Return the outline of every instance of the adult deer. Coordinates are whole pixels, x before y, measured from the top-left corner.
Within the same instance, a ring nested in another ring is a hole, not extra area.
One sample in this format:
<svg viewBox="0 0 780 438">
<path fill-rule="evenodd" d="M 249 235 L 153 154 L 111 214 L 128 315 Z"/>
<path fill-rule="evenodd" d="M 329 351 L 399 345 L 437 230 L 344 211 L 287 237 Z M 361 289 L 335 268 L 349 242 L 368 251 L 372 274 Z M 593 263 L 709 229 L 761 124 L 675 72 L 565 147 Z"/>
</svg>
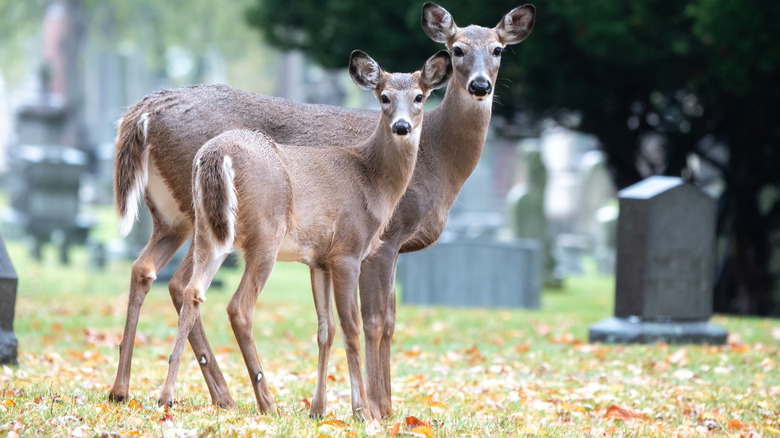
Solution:
<svg viewBox="0 0 780 438">
<path fill-rule="evenodd" d="M 350 76 L 361 88 L 373 91 L 381 104 L 379 123 L 372 135 L 358 146 L 304 147 L 277 144 L 261 131 L 239 130 L 228 131 L 208 141 L 194 158 L 193 190 L 195 221 L 193 275 L 185 289 L 174 348 L 169 361 L 169 370 L 160 395 L 160 404 L 173 405 L 176 375 L 187 337 L 199 314 L 199 306 L 214 275 L 234 244 L 243 250 L 245 265 L 244 275 L 228 307 L 228 315 L 249 373 L 260 410 L 265 412 L 273 408 L 273 398 L 264 378 L 253 338 L 253 319 L 256 302 L 277 261 L 299 261 L 311 267 L 314 284 L 333 283 L 333 297 L 326 295 L 327 287 L 315 288 L 317 313 L 331 319 L 330 302 L 335 299 L 345 344 L 352 391 L 353 414 L 371 420 L 360 365 L 360 322 L 357 291 L 361 262 L 381 244 L 380 237 L 411 177 L 416 159 L 423 117 L 423 102 L 431 91 L 444 86 L 452 73 L 450 54 L 443 50 L 427 60 L 422 70 L 411 74 L 383 72 L 377 63 L 362 51 L 354 51 L 350 59 Z"/>
<path fill-rule="evenodd" d="M 194 217 L 188 172 L 197 149 L 209 139 L 228 129 L 237 128 L 261 129 L 277 142 L 304 145 L 328 144 L 345 145 L 368 136 L 378 117 L 377 111 L 300 104 L 220 86 L 206 85 L 157 92 L 146 97 L 127 111 L 119 126 L 115 167 L 115 198 L 122 228 L 126 233 L 131 229 L 140 199 L 144 194 L 153 217 L 153 231 L 149 242 L 133 265 L 128 306 L 116 378 L 109 395 L 110 400 L 127 400 L 133 347 L 140 307 L 156 275 L 192 233 Z M 418 162 L 410 184 L 382 238 L 385 244 L 362 264 L 360 280 L 361 307 L 366 346 L 366 389 L 373 417 L 392 414 L 390 392 L 390 342 L 393 335 L 395 316 L 394 276 L 398 254 L 427 247 L 438 239 L 446 222 L 449 209 L 461 187 L 476 165 L 484 145 L 490 119 L 493 94 L 503 48 L 523 41 L 533 30 L 535 10 L 531 5 L 520 6 L 507 13 L 494 28 L 473 25 L 460 28 L 444 8 L 432 3 L 423 5 L 422 28 L 433 40 L 444 43 L 453 55 L 453 73 L 441 105 L 427 114 L 422 129 Z M 198 319 L 197 319 L 188 339 L 197 357 L 214 403 L 223 406 L 235 406 Z M 181 307 L 183 290 L 192 272 L 192 253 L 191 249 L 168 286 L 176 309 Z M 329 347 L 332 336 L 323 335 L 326 315 L 319 315 L 320 360 Z M 315 397 L 311 413 L 324 414 L 324 406 Z M 314 291 L 332 286 L 327 281 L 317 285 L 313 280 Z"/>
</svg>

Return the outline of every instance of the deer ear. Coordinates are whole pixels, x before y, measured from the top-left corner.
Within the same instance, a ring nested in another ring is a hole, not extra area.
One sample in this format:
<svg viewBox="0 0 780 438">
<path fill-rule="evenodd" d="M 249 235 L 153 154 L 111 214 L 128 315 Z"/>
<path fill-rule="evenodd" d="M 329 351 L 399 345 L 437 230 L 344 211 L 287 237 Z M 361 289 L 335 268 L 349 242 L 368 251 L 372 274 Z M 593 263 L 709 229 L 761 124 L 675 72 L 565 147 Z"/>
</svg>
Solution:
<svg viewBox="0 0 780 438">
<path fill-rule="evenodd" d="M 367 90 L 374 90 L 378 88 L 382 79 L 382 70 L 378 64 L 366 53 L 359 50 L 356 50 L 351 53 L 349 68 L 349 72 L 352 79 L 360 88 Z"/>
<path fill-rule="evenodd" d="M 451 56 L 447 50 L 441 50 L 427 60 L 422 70 L 421 75 L 423 83 L 423 87 L 428 91 L 437 89 L 443 87 L 449 79 L 453 71 Z"/>
<path fill-rule="evenodd" d="M 454 35 L 457 28 L 449 12 L 442 7 L 432 2 L 424 3 L 422 17 L 422 27 L 425 33 L 434 41 L 440 43 L 446 43 L 448 39 Z"/>
<path fill-rule="evenodd" d="M 506 45 L 519 43 L 525 39 L 530 34 L 534 26 L 535 12 L 535 8 L 532 4 L 527 4 L 516 8 L 506 14 L 499 24 L 494 28 L 498 34 L 501 42 Z"/>
</svg>

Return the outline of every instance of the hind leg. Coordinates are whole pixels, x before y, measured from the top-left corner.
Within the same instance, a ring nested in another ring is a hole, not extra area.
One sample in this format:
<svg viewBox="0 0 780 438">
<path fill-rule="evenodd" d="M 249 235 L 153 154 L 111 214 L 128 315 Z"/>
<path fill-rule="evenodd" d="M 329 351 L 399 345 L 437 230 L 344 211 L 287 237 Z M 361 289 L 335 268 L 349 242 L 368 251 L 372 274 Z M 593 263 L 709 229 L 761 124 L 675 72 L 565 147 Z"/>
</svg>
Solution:
<svg viewBox="0 0 780 438">
<path fill-rule="evenodd" d="M 203 261 L 198 261 L 194 264 L 192 277 L 183 292 L 179 315 L 178 329 L 173 350 L 169 358 L 169 364 L 167 376 L 161 389 L 158 404 L 172 406 L 175 398 L 175 384 L 181 359 L 187 338 L 189 337 L 196 322 L 200 322 L 200 305 L 205 299 L 205 292 L 227 254 L 216 254 L 211 251 L 204 251 Z M 214 359 L 209 347 L 210 358 Z M 205 334 L 201 333 L 204 341 Z M 202 323 L 199 327 L 202 331 Z M 213 364 L 217 363 L 212 359 Z"/>
<path fill-rule="evenodd" d="M 188 339 L 194 352 L 207 385 L 214 405 L 227 408 L 233 408 L 237 406 L 230 394 L 228 387 L 206 336 L 200 315 L 198 315 L 190 332 Z M 179 314 L 184 298 L 184 291 L 187 284 L 192 275 L 194 261 L 193 257 L 194 245 L 191 245 L 187 254 L 169 284 L 169 291 L 176 309 Z"/>
<path fill-rule="evenodd" d="M 247 368 L 255 394 L 259 410 L 263 413 L 273 411 L 274 407 L 274 400 L 265 377 L 257 352 L 253 334 L 253 325 L 254 311 L 259 295 L 271 274 L 275 263 L 277 244 L 272 251 L 258 251 L 254 253 L 245 252 L 246 268 L 238 289 L 231 299 L 227 310 L 231 326 L 242 353 L 243 358 Z"/>
<path fill-rule="evenodd" d="M 178 249 L 189 237 L 191 233 L 190 229 L 183 230 L 160 226 L 156 221 L 151 236 L 147 244 L 132 267 L 129 295 L 124 329 L 122 339 L 119 345 L 119 361 L 115 381 L 109 393 L 109 401 L 122 402 L 127 400 L 129 395 L 129 384 L 134 343 L 141 306 L 157 274 L 170 260 Z"/>
</svg>

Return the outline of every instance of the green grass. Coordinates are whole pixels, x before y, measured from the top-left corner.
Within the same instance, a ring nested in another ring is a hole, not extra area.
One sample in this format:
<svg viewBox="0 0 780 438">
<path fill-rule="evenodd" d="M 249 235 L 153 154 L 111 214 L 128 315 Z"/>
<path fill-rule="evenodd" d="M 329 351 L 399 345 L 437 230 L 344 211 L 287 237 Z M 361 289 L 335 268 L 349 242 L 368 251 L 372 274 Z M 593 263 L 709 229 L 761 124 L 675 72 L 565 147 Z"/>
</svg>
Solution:
<svg viewBox="0 0 780 438">
<path fill-rule="evenodd" d="M 392 365 L 395 416 L 380 422 L 366 424 L 352 420 L 345 354 L 339 338 L 335 344 L 329 368 L 329 421 L 310 420 L 305 405 L 313 393 L 317 357 L 315 316 L 306 266 L 280 262 L 260 297 L 255 316 L 256 346 L 278 404 L 278 413 L 258 413 L 245 369 L 224 311 L 240 277 L 240 269 L 223 270 L 217 275 L 223 287 L 209 289 L 202 313 L 205 328 L 239 409 L 230 412 L 210 406 L 207 389 L 191 353 L 187 352 L 177 381 L 178 403 L 170 413 L 156 406 L 156 395 L 164 378 L 177 322 L 165 285 L 154 285 L 141 312 L 131 380 L 131 402 L 121 405 L 106 404 L 106 395 L 114 377 L 118 355 L 116 347 L 124 322 L 131 261 L 111 261 L 104 272 L 91 272 L 85 251 L 74 249 L 71 266 L 61 267 L 50 247 L 41 263 L 30 260 L 21 242 L 6 241 L 19 277 L 15 329 L 19 344 L 19 366 L 0 368 L 0 436 L 355 436 L 392 434 L 396 425 L 401 434 L 412 435 L 411 416 L 427 423 L 435 436 L 697 436 L 703 434 L 733 436 L 755 432 L 765 437 L 779 435 L 780 389 L 780 320 L 716 316 L 712 320 L 731 331 L 732 341 L 728 346 L 618 345 L 587 344 L 588 326 L 612 314 L 613 279 L 592 274 L 567 279 L 562 290 L 544 291 L 542 310 L 486 309 L 399 306 Z M 632 421 L 604 418 L 610 405 L 632 407 L 642 415 Z"/>
</svg>

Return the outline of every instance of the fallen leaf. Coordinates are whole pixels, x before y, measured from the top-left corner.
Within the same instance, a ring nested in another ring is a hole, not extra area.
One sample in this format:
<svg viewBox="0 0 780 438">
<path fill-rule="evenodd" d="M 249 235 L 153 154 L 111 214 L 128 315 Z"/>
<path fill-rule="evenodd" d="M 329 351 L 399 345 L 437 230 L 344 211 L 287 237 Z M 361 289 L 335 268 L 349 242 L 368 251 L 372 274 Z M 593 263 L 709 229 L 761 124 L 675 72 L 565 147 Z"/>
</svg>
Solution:
<svg viewBox="0 0 780 438">
<path fill-rule="evenodd" d="M 408 426 L 414 427 L 423 426 L 430 426 L 430 424 L 419 419 L 413 416 L 407 416 L 405 419 L 405 424 Z"/>
<path fill-rule="evenodd" d="M 687 349 L 683 348 L 681 348 L 667 358 L 667 361 L 672 364 L 683 364 L 686 359 L 687 359 Z"/>
<path fill-rule="evenodd" d="M 388 432 L 390 437 L 394 437 L 399 434 L 400 430 L 401 424 L 400 422 L 396 422 L 389 430 L 389 432 Z"/>
<path fill-rule="evenodd" d="M 411 431 L 412 433 L 418 435 L 422 435 L 426 437 L 434 437 L 433 432 L 431 428 L 427 426 L 420 426 L 413 428 Z"/>
<path fill-rule="evenodd" d="M 321 422 L 318 426 L 318 427 L 327 426 L 333 427 L 339 429 L 343 429 L 346 425 L 345 421 L 334 419 L 330 419 L 332 420 L 328 420 Z"/>
<path fill-rule="evenodd" d="M 744 428 L 744 424 L 741 421 L 737 419 L 729 419 L 727 423 L 727 428 L 730 430 L 739 430 L 743 428 Z"/>
<path fill-rule="evenodd" d="M 626 420 L 639 419 L 646 420 L 647 416 L 646 414 L 633 408 L 627 406 L 617 405 L 612 405 L 607 408 L 604 417 L 605 419 L 622 420 Z"/>
</svg>

